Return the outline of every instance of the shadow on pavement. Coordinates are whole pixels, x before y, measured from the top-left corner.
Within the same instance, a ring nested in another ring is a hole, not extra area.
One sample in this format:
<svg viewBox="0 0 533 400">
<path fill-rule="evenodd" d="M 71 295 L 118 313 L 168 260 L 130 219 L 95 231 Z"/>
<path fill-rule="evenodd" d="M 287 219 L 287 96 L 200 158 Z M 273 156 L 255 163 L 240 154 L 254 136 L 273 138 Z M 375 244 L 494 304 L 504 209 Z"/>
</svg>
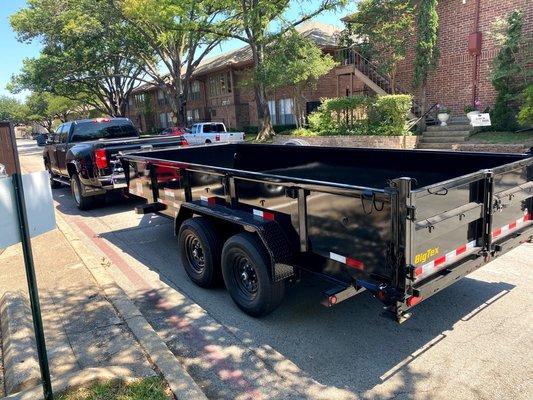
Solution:
<svg viewBox="0 0 533 400">
<path fill-rule="evenodd" d="M 189 357 L 196 351 L 205 353 L 209 343 L 219 342 L 226 332 L 218 332 L 209 321 L 202 322 L 202 318 L 212 317 L 222 325 L 218 330 L 230 331 L 248 346 L 260 348 L 271 347 L 291 361 L 312 378 L 322 384 L 339 388 L 361 395 L 393 377 L 402 380 L 402 394 L 413 393 L 414 383 L 424 377 L 411 371 L 409 363 L 438 341 L 445 340 L 448 331 L 453 330 L 456 323 L 467 319 L 488 301 L 496 296 L 508 294 L 515 286 L 502 282 L 490 283 L 467 277 L 415 307 L 413 317 L 400 326 L 382 315 L 381 304 L 366 293 L 327 309 L 320 305 L 321 293 L 328 285 L 311 276 L 304 276 L 301 282 L 289 288 L 283 303 L 273 314 L 261 319 L 250 318 L 237 309 L 224 289 L 208 290 L 193 286 L 177 263 L 177 245 L 170 225 L 156 225 L 141 231 L 145 241 L 138 243 L 137 238 L 140 233 L 126 229 L 105 233 L 100 235 L 158 274 L 163 281 L 185 294 L 209 313 L 193 321 L 201 333 L 188 331 L 190 324 L 182 321 L 191 305 L 186 303 L 160 309 L 153 304 L 162 294 L 154 293 L 141 293 L 137 301 L 147 318 L 157 331 L 170 331 L 168 340 L 172 342 L 172 331 L 179 331 L 179 346 L 173 349 L 178 357 Z M 190 374 L 212 381 L 212 363 L 207 363 L 203 372 L 198 362 Z M 280 361 L 277 354 L 266 351 L 261 357 L 275 369 Z M 171 323 L 177 319 L 181 323 L 176 326 Z"/>
</svg>

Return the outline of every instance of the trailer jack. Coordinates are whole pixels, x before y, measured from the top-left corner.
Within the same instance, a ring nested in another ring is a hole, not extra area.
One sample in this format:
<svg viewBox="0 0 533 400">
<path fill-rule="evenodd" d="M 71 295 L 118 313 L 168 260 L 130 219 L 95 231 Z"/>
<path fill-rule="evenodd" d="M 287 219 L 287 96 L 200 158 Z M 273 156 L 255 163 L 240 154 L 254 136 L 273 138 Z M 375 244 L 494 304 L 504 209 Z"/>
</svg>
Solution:
<svg viewBox="0 0 533 400">
<path fill-rule="evenodd" d="M 320 303 L 327 307 L 331 307 L 366 290 L 364 287 L 358 287 L 352 286 L 346 287 L 340 286 L 336 286 L 323 292 L 325 299 Z"/>
</svg>

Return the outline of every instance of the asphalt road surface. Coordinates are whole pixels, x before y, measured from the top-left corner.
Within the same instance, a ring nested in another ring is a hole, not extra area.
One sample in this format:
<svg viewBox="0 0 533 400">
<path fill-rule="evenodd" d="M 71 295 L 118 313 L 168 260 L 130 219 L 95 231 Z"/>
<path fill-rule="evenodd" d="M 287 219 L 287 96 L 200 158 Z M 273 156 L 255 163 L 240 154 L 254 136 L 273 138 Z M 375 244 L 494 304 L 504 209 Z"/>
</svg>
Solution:
<svg viewBox="0 0 533 400">
<path fill-rule="evenodd" d="M 319 304 L 324 286 L 321 282 L 307 277 L 289 289 L 284 301 L 278 310 L 263 319 L 253 319 L 239 311 L 223 288 L 212 290 L 201 289 L 190 282 L 179 264 L 172 222 L 161 217 L 136 215 L 133 210 L 140 200 L 110 195 L 105 206 L 86 212 L 77 211 L 68 187 L 53 190 L 57 209 L 95 251 L 99 251 L 115 278 L 134 300 L 143 313 L 211 399 L 412 399 L 533 399 L 533 244 L 525 244 L 489 264 L 417 306 L 412 317 L 401 326 L 382 316 L 380 303 L 365 292 L 328 310 Z M 22 167 L 28 172 L 42 169 L 40 151 L 31 141 L 20 141 Z"/>
</svg>

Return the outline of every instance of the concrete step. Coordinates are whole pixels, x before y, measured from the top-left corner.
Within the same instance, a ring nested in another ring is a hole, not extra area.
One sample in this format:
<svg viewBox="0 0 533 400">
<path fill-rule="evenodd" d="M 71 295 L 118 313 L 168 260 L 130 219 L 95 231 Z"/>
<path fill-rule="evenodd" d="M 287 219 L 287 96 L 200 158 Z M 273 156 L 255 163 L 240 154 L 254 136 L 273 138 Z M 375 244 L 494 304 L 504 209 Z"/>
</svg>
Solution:
<svg viewBox="0 0 533 400">
<path fill-rule="evenodd" d="M 451 151 L 453 143 L 419 143 L 417 147 L 419 149 L 450 149 Z"/>
<path fill-rule="evenodd" d="M 452 130 L 450 131 L 427 131 L 423 133 L 424 138 L 425 137 L 447 137 L 456 136 L 460 137 L 464 136 L 466 137 L 472 134 L 471 133 L 470 131 L 463 131 L 458 130 L 456 131 Z"/>
<path fill-rule="evenodd" d="M 427 126 L 427 131 L 433 132 L 440 131 L 471 131 L 473 127 L 467 124 L 449 124 L 445 126 L 437 125 Z"/>
<path fill-rule="evenodd" d="M 466 137 L 459 137 L 455 136 L 453 137 L 424 137 L 419 141 L 422 143 L 455 143 L 462 142 L 466 141 Z"/>
</svg>

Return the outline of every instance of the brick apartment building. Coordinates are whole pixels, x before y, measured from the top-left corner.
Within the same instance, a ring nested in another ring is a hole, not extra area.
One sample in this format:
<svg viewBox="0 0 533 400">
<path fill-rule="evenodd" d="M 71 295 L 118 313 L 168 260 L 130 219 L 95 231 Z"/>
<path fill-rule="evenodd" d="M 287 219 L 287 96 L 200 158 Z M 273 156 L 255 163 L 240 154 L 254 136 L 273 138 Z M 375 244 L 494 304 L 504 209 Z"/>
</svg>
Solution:
<svg viewBox="0 0 533 400">
<path fill-rule="evenodd" d="M 533 8 L 531 0 L 441 0 L 438 5 L 440 58 L 436 69 L 430 78 L 427 91 L 428 105 L 438 102 L 451 108 L 455 115 L 462 114 L 463 107 L 477 99 L 485 106 L 493 106 L 495 93 L 490 81 L 490 69 L 491 63 L 498 50 L 489 33 L 496 18 L 504 18 L 514 9 L 523 10 L 525 15 L 525 34 L 531 38 L 533 31 Z M 252 67 L 251 54 L 247 46 L 203 61 L 195 72 L 187 103 L 187 119 L 189 124 L 198 121 L 223 121 L 228 127 L 241 129 L 258 125 L 257 111 L 252 90 L 241 85 L 247 70 Z M 391 92 L 388 82 L 377 74 L 374 68 L 359 57 L 357 53 L 342 51 L 338 45 L 339 28 L 321 23 L 311 22 L 299 27 L 300 34 L 311 39 L 326 53 L 334 55 L 340 64 L 319 80 L 316 88 L 311 88 L 305 93 L 308 113 L 320 105 L 320 98 L 346 96 L 358 93 L 373 94 L 385 94 Z M 142 131 L 171 126 L 171 113 L 162 91 L 146 85 L 137 89 L 130 103 L 128 115 Z M 294 123 L 292 91 L 288 88 L 282 88 L 271 94 L 268 101 L 274 125 L 289 125 Z M 414 94 L 418 101 L 418 93 L 411 88 L 414 41 L 410 46 L 406 60 L 401 64 L 397 78 L 399 86 L 405 91 Z"/>
</svg>

